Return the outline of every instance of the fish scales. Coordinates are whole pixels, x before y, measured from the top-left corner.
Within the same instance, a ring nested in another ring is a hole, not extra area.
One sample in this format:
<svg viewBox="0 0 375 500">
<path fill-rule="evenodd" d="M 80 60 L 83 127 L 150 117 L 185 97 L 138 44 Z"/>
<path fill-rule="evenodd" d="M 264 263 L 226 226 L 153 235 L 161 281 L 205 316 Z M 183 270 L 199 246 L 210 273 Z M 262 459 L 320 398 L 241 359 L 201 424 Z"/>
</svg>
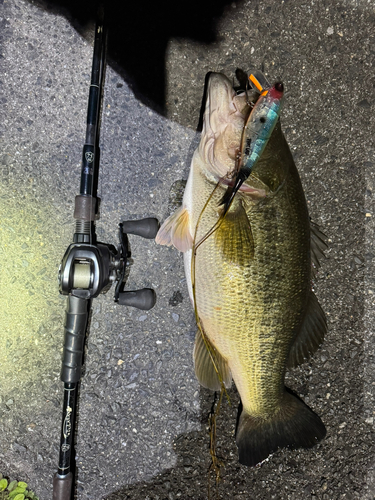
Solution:
<svg viewBox="0 0 375 500">
<path fill-rule="evenodd" d="M 254 415 L 277 412 L 284 393 L 284 377 L 289 347 L 301 323 L 310 290 L 309 221 L 303 192 L 296 169 L 287 166 L 280 173 L 278 184 L 273 186 L 276 193 L 248 208 L 246 213 L 254 240 L 254 255 L 252 259 L 242 259 L 247 262 L 242 265 L 227 259 L 222 250 L 225 240 L 218 244 L 214 234 L 197 249 L 195 267 L 196 299 L 198 312 L 206 334 L 225 359 L 229 360 L 233 378 L 240 393 L 243 406 Z M 222 193 L 222 189 L 213 197 L 202 218 L 197 236 L 198 241 L 216 223 L 218 216 L 217 206 Z M 278 143 L 282 141 L 281 131 L 279 126 L 275 133 L 280 139 L 272 143 L 255 172 L 261 171 L 263 163 L 271 161 L 273 148 L 281 149 Z M 235 214 L 242 202 L 240 198 L 229 212 Z M 202 195 L 203 199 L 209 196 L 215 186 L 211 185 Z M 241 250 L 241 237 L 231 245 Z M 278 160 L 273 168 L 281 168 Z"/>
<path fill-rule="evenodd" d="M 190 298 L 195 305 L 205 338 L 203 343 L 201 332 L 197 334 L 194 353 L 196 375 L 202 385 L 217 391 L 221 385 L 206 346 L 209 345 L 224 384 L 228 387 L 233 377 L 241 399 L 236 435 L 240 463 L 254 466 L 280 447 L 310 447 L 325 436 L 325 428 L 319 417 L 284 386 L 286 367 L 298 365 L 315 352 L 323 340 L 326 329 L 325 316 L 311 290 L 311 238 L 316 252 L 324 250 L 323 234 L 310 225 L 306 202 L 297 169 L 278 122 L 260 158 L 254 166 L 249 176 L 236 192 L 225 216 L 210 237 L 203 239 L 218 221 L 222 212 L 220 205 L 230 182 L 247 113 L 245 95 L 236 95 L 229 80 L 223 75 L 212 73 L 209 80 L 201 142 L 194 154 L 181 208 L 167 219 L 159 230 L 156 240 L 159 244 L 173 245 L 184 253 L 185 270 Z M 201 241 L 195 251 L 194 265 L 192 269 L 193 248 Z"/>
</svg>

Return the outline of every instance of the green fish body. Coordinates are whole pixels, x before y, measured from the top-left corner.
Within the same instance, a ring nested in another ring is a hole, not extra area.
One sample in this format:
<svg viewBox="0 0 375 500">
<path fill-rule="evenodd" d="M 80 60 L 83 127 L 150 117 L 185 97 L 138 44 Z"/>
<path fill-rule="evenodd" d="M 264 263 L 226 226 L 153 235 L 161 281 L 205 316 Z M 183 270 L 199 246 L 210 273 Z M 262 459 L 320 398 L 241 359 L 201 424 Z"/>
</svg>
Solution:
<svg viewBox="0 0 375 500">
<path fill-rule="evenodd" d="M 306 202 L 297 169 L 278 122 L 261 157 L 236 196 L 228 212 L 216 231 L 197 247 L 192 269 L 193 244 L 199 242 L 220 219 L 220 202 L 230 181 L 226 180 L 214 190 L 220 178 L 229 173 L 234 167 L 234 145 L 239 143 L 245 116 L 245 104 L 234 92 L 228 79 L 222 75 L 212 74 L 210 78 L 202 140 L 193 158 L 182 207 L 164 223 L 157 237 L 159 243 L 172 244 L 184 252 L 185 268 L 191 300 L 195 302 L 204 337 L 198 332 L 194 352 L 196 374 L 201 384 L 213 390 L 220 390 L 221 384 L 216 369 L 227 388 L 233 378 L 241 398 L 242 408 L 238 421 L 236 436 L 240 462 L 247 465 L 256 465 L 279 447 L 310 447 L 325 436 L 325 428 L 319 417 L 299 399 L 284 387 L 286 367 L 298 365 L 315 352 L 322 341 L 326 330 L 325 317 L 311 288 L 311 248 L 324 246 L 316 230 L 312 235 Z M 225 118 L 228 127 L 222 126 Z M 217 369 L 213 367 L 212 356 Z"/>
</svg>

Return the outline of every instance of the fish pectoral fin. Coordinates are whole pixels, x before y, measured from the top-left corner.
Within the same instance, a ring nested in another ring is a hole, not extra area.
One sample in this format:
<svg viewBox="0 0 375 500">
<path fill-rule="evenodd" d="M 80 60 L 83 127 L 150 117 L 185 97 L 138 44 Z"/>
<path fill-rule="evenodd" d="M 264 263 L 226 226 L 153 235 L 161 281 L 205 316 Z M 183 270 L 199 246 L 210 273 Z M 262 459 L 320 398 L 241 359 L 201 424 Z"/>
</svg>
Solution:
<svg viewBox="0 0 375 500">
<path fill-rule="evenodd" d="M 304 320 L 300 330 L 290 350 L 288 362 L 288 367 L 295 367 L 301 364 L 314 354 L 323 341 L 325 334 L 327 331 L 327 324 L 325 315 L 314 293 L 311 291 Z"/>
<path fill-rule="evenodd" d="M 232 381 L 231 373 L 227 362 L 217 350 L 212 345 L 206 335 L 204 340 L 200 330 L 198 330 L 196 335 L 193 358 L 194 358 L 195 373 L 200 384 L 204 387 L 214 391 L 221 391 L 221 383 L 213 363 L 212 358 L 214 359 L 216 367 L 226 388 L 230 388 Z"/>
<path fill-rule="evenodd" d="M 186 208 L 182 206 L 177 211 L 165 220 L 160 228 L 155 238 L 155 242 L 161 245 L 171 246 L 172 245 L 181 252 L 185 252 L 191 249 L 193 245 L 193 238 L 190 232 L 189 227 L 190 217 Z"/>
<path fill-rule="evenodd" d="M 325 234 L 320 231 L 319 226 L 312 222 L 310 222 L 311 240 L 311 257 L 313 268 L 313 275 L 316 268 L 320 268 L 320 259 L 324 257 L 324 252 L 328 247 L 326 242 L 327 238 Z"/>
<path fill-rule="evenodd" d="M 224 259 L 227 261 L 243 266 L 247 264 L 254 256 L 254 241 L 251 229 L 250 222 L 242 205 L 240 202 L 235 210 L 230 210 L 225 216 L 219 227 L 214 234 L 216 243 L 223 253 Z"/>
<path fill-rule="evenodd" d="M 254 466 L 264 460 L 279 448 L 308 448 L 313 446 L 326 435 L 326 429 L 320 418 L 300 399 L 286 390 L 279 409 L 274 415 L 254 417 L 240 407 L 236 436 L 236 440 L 239 452 L 239 462 L 244 465 Z"/>
</svg>

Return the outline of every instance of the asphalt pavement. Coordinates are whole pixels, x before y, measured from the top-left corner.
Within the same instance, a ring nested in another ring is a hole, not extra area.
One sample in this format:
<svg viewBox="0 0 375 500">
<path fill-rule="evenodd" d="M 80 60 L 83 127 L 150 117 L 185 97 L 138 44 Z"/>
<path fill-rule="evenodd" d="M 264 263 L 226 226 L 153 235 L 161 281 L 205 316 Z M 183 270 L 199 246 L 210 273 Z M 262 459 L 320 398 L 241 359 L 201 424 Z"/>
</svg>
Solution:
<svg viewBox="0 0 375 500">
<path fill-rule="evenodd" d="M 180 8 L 169 31 L 165 3 L 160 4 L 161 28 L 149 33 L 155 11 L 144 8 L 141 18 L 131 18 L 141 34 L 134 42 L 132 66 L 115 54 L 132 52 L 131 41 L 112 43 L 107 69 L 102 120 L 99 190 L 102 215 L 96 226 L 100 241 L 116 244 L 119 221 L 154 216 L 163 221 L 177 205 L 199 136 L 197 132 L 206 74 L 214 70 L 234 78 L 236 68 L 261 68 L 270 80 L 282 79 L 287 91 L 281 122 L 301 176 L 311 216 L 329 238 L 329 247 L 313 286 L 328 319 L 329 330 L 323 346 L 310 361 L 287 374 L 286 383 L 321 417 L 327 428 L 327 437 L 312 450 L 279 450 L 258 468 L 239 466 L 234 436 L 238 399 L 234 386 L 229 392 L 232 407 L 224 400 L 217 424 L 217 451 L 222 463 L 219 483 L 210 469 L 208 416 L 215 396 L 199 386 L 193 371 L 192 351 L 196 328 L 183 270 L 182 257 L 175 249 L 157 246 L 154 242 L 130 236 L 132 259 L 127 288 L 153 287 L 157 294 L 157 305 L 149 312 L 115 305 L 112 290 L 93 301 L 78 412 L 77 446 L 78 500 L 271 499 L 375 499 L 374 413 L 375 371 L 375 296 L 375 148 L 374 143 L 375 73 L 374 3 L 363 0 L 318 1 L 250 1 L 222 3 L 211 19 L 205 1 Z M 92 55 L 93 12 L 84 19 L 66 5 L 38 4 L 21 0 L 0 0 L 0 356 L 0 473 L 28 483 L 41 500 L 52 498 L 52 478 L 57 468 L 63 389 L 59 379 L 65 302 L 58 292 L 57 269 L 74 232 L 73 201 L 78 193 Z M 158 51 L 149 63 L 145 55 L 152 51 L 153 36 Z M 187 27 L 177 30 L 179 15 Z M 196 20 L 197 31 L 187 29 Z"/>
</svg>

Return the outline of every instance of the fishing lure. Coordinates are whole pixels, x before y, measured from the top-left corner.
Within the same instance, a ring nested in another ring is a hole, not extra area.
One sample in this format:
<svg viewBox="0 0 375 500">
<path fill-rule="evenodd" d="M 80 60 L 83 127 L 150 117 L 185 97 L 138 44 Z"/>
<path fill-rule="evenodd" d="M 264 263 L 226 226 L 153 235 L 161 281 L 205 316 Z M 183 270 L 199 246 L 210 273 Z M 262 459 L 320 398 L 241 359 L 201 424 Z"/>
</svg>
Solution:
<svg viewBox="0 0 375 500">
<path fill-rule="evenodd" d="M 259 91 L 260 95 L 251 112 L 244 126 L 242 134 L 239 157 L 239 164 L 234 182 L 227 190 L 221 201 L 224 206 L 223 217 L 228 210 L 235 196 L 242 184 L 246 181 L 255 165 L 261 156 L 266 146 L 274 128 L 279 118 L 281 110 L 284 90 L 283 83 L 277 82 L 271 87 L 260 72 L 250 74 L 249 79 L 253 86 Z M 263 87 L 262 80 L 268 88 Z"/>
<path fill-rule="evenodd" d="M 261 72 L 257 71 L 251 73 L 248 78 L 252 86 L 256 88 L 260 95 L 255 104 L 248 102 L 252 109 L 247 120 L 244 125 L 242 133 L 238 157 L 236 161 L 235 175 L 234 179 L 219 203 L 224 206 L 218 221 L 194 246 L 195 253 L 199 246 L 219 228 L 232 203 L 235 196 L 243 183 L 247 179 L 263 152 L 266 146 L 280 115 L 283 98 L 284 88 L 282 82 L 277 82 L 272 87 Z M 245 88 L 245 92 L 247 95 L 247 82 L 244 82 L 244 76 L 246 73 L 242 72 L 236 74 L 237 78 Z M 209 202 L 214 193 L 221 183 L 222 178 L 216 186 L 207 203 Z"/>
</svg>

